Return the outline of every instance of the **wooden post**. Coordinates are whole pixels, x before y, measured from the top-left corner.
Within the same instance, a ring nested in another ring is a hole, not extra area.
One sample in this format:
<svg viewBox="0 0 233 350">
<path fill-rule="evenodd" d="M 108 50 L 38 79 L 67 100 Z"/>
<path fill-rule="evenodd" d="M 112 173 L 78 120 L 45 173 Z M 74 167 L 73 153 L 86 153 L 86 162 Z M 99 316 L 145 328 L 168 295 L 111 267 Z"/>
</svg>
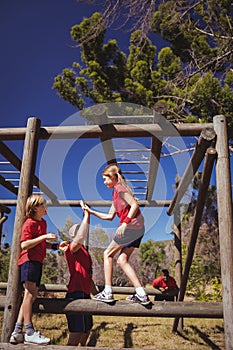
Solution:
<svg viewBox="0 0 233 350">
<path fill-rule="evenodd" d="M 178 301 L 183 301 L 186 289 L 189 273 L 192 262 L 193 257 L 197 238 L 201 221 L 203 210 L 208 189 L 210 180 L 215 158 L 216 158 L 216 150 L 210 147 L 207 151 L 206 159 L 202 175 L 201 182 L 199 187 L 197 201 L 195 214 L 194 216 L 192 229 L 185 263 L 184 270 L 182 277 L 180 289 L 178 296 Z M 173 331 L 177 330 L 179 320 L 180 319 L 176 318 L 173 327 Z"/>
<path fill-rule="evenodd" d="M 33 179 L 34 175 L 40 127 L 40 120 L 35 118 L 29 118 L 28 120 L 25 138 L 23 156 L 22 165 L 16 210 L 16 213 L 14 225 L 14 232 L 12 242 L 11 254 L 6 299 L 2 332 L 2 342 L 8 342 L 17 317 L 20 305 L 21 287 L 19 281 L 19 270 L 17 267 L 17 258 L 20 252 L 20 244 L 21 230 L 25 211 L 25 207 L 28 196 L 32 193 Z"/>
<path fill-rule="evenodd" d="M 174 244 L 175 250 L 174 254 L 175 262 L 175 277 L 178 287 L 180 288 L 182 276 L 182 238 L 181 233 L 182 235 L 181 226 L 180 206 L 177 206 L 174 212 L 174 231 L 173 229 L 174 235 Z M 178 329 L 181 332 L 183 329 L 183 318 L 179 320 Z"/>
<path fill-rule="evenodd" d="M 183 176 L 177 188 L 173 199 L 167 211 L 168 215 L 172 215 L 176 205 L 178 205 L 183 196 L 187 189 L 190 183 L 201 163 L 205 155 L 207 147 L 209 147 L 214 140 L 216 135 L 213 129 L 209 128 L 202 131 L 197 144 L 194 152 L 187 167 Z"/>
<path fill-rule="evenodd" d="M 224 324 L 225 342 L 226 350 L 233 350 L 233 267 L 233 229 L 232 206 L 232 194 L 228 145 L 227 124 L 227 119 L 222 115 L 218 115 L 213 118 L 215 132 L 217 136 L 216 147 L 218 155 L 216 169 L 217 194 L 218 210 L 219 234 L 220 249 L 221 269 L 222 283 L 223 305 Z"/>
</svg>

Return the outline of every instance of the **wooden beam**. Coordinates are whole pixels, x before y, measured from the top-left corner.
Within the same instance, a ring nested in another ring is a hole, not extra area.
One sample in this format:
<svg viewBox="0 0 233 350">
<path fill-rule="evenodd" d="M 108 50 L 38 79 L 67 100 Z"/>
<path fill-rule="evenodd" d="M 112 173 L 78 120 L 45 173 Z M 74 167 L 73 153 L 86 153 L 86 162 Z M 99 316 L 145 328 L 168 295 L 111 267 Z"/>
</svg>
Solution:
<svg viewBox="0 0 233 350">
<path fill-rule="evenodd" d="M 218 211 L 219 234 L 221 267 L 222 287 L 224 321 L 225 346 L 227 350 L 232 349 L 233 343 L 233 268 L 232 270 L 233 262 L 233 239 L 232 196 L 231 178 L 230 167 L 228 142 L 227 131 L 227 119 L 222 115 L 214 116 L 214 128 L 217 135 L 216 147 L 218 155 L 217 159 L 216 172 L 217 195 Z"/>
<path fill-rule="evenodd" d="M 21 161 L 11 150 L 4 142 L 0 141 L 0 151 L 3 156 L 18 170 L 21 171 L 22 163 Z M 36 186 L 43 192 L 51 199 L 54 201 L 58 200 L 57 199 L 56 195 L 41 181 L 40 181 L 38 177 L 33 174 L 33 184 Z"/>
<path fill-rule="evenodd" d="M 77 346 L 60 345 L 56 345 L 50 344 L 46 346 L 47 345 L 37 345 L 29 344 L 31 345 L 25 344 L 16 344 L 18 345 L 7 343 L 0 343 L 0 349 L 3 350 L 77 350 Z M 105 348 L 96 347 L 93 349 L 98 350 L 116 350 L 113 348 Z M 82 347 L 83 350 L 91 350 L 94 348 L 92 347 Z M 137 350 L 143 350 L 138 348 L 137 348 Z"/>
<path fill-rule="evenodd" d="M 80 200 L 60 200 L 58 199 L 57 201 L 53 201 L 49 200 L 47 202 L 48 206 L 55 207 L 65 207 L 69 206 L 74 207 L 79 207 L 80 205 Z M 168 207 L 172 201 L 168 200 L 153 200 L 149 201 L 145 200 L 139 200 L 139 206 L 146 207 Z M 112 201 L 108 200 L 89 200 L 85 201 L 89 206 L 96 207 L 110 207 L 112 203 Z M 17 200 L 13 200 L 9 199 L 10 200 L 4 199 L 0 199 L 0 205 L 12 206 L 16 206 L 17 204 Z"/>
<path fill-rule="evenodd" d="M 76 313 L 97 315 L 114 316 L 120 316 L 153 317 L 173 317 L 177 316 L 181 317 L 202 318 L 223 318 L 222 303 L 206 302 L 156 302 L 152 303 L 147 306 L 144 306 L 140 304 L 122 300 L 117 300 L 110 304 L 90 299 L 76 300 L 61 298 L 37 298 L 33 305 L 33 312 L 36 313 L 61 314 L 76 314 Z M 6 297 L 0 295 L 0 311 L 2 311 L 6 301 Z"/>
<path fill-rule="evenodd" d="M 178 295 L 178 301 L 183 301 L 184 299 L 186 289 L 188 280 L 189 273 L 191 266 L 193 258 L 198 234 L 201 223 L 201 220 L 205 202 L 208 190 L 214 162 L 216 158 L 216 150 L 212 148 L 207 149 L 207 153 L 201 180 L 198 191 L 198 195 L 197 199 L 196 208 L 193 220 L 193 225 L 192 227 L 190 241 L 189 241 L 187 254 L 185 262 L 184 271 L 182 277 L 179 294 Z M 173 327 L 173 331 L 177 331 L 177 328 L 179 320 L 180 319 L 176 318 Z"/>
<path fill-rule="evenodd" d="M 11 192 L 17 195 L 18 193 L 18 188 L 15 187 L 11 182 L 7 181 L 6 180 L 1 174 L 0 176 L 0 184 L 10 191 Z"/>
<path fill-rule="evenodd" d="M 166 128 L 162 129 L 158 124 L 130 124 L 126 125 L 118 124 L 109 124 L 105 129 L 105 135 L 103 135 L 103 131 L 99 125 L 77 126 L 64 126 L 44 127 L 40 129 L 40 139 L 48 139 L 51 137 L 54 139 L 67 139 L 74 138 L 72 139 L 85 138 L 98 138 L 103 136 L 108 138 L 117 137 L 151 137 L 152 135 L 156 136 L 199 136 L 203 129 L 208 128 L 213 128 L 213 123 L 185 123 L 183 124 L 170 124 L 175 127 Z M 0 128 L 0 140 L 24 140 L 26 131 L 26 128 Z"/>
<path fill-rule="evenodd" d="M 152 137 L 151 144 L 150 162 L 149 167 L 149 174 L 148 179 L 147 190 L 146 199 L 150 201 L 152 198 L 155 185 L 156 178 L 159 164 L 162 146 L 162 140 L 155 137 Z"/>
<path fill-rule="evenodd" d="M 66 285 L 48 284 L 42 284 L 38 287 L 40 291 L 51 292 L 67 292 L 67 287 Z M 128 287 L 112 286 L 113 294 L 116 294 L 128 295 L 136 293 L 135 292 L 135 288 L 133 287 Z M 152 287 L 144 288 L 148 295 L 161 295 L 162 293 L 161 291 Z M 7 282 L 0 282 L 0 290 L 6 290 L 7 288 Z M 171 290 L 164 295 L 167 295 L 172 296 L 177 295 L 177 291 L 173 290 Z M 97 289 L 101 291 L 104 289 L 104 286 L 97 286 Z"/>
<path fill-rule="evenodd" d="M 174 212 L 174 226 L 173 230 L 174 238 L 174 250 L 175 270 L 175 279 L 178 287 L 180 287 L 181 283 L 182 275 L 182 241 L 181 220 L 181 207 L 177 206 Z M 180 318 L 177 327 L 178 331 L 182 332 L 183 330 L 183 318 Z"/>
<path fill-rule="evenodd" d="M 168 215 L 172 215 L 174 210 L 175 206 L 179 204 L 182 198 L 191 182 L 191 181 L 199 167 L 205 155 L 207 149 L 215 139 L 216 135 L 213 129 L 208 128 L 203 130 L 202 131 L 197 143 L 196 147 L 188 164 L 184 174 L 176 190 L 175 194 L 171 203 L 167 211 Z"/>
</svg>

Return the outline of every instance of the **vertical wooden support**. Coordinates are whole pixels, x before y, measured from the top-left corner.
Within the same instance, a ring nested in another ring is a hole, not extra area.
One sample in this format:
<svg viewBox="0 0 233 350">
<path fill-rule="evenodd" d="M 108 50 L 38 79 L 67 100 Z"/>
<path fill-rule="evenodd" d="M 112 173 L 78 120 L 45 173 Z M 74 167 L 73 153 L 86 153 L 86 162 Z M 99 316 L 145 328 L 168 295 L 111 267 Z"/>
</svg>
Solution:
<svg viewBox="0 0 233 350">
<path fill-rule="evenodd" d="M 174 254 L 175 262 L 175 277 L 178 287 L 180 288 L 182 276 L 182 240 L 181 221 L 180 210 L 180 206 L 177 206 L 175 210 L 174 211 L 174 244 L 175 250 Z M 182 332 L 183 328 L 183 319 L 182 317 L 179 321 L 178 327 L 178 331 Z"/>
<path fill-rule="evenodd" d="M 2 331 L 2 342 L 8 342 L 16 320 L 20 306 L 21 294 L 21 288 L 19 282 L 19 270 L 17 267 L 17 258 L 20 252 L 20 242 L 21 230 L 25 213 L 25 206 L 27 198 L 32 192 L 33 182 L 38 144 L 40 125 L 40 120 L 35 118 L 29 118 L 28 120 L 25 138 L 23 156 L 18 196 L 14 226 L 14 235 L 13 233 L 10 263 L 6 297 L 6 302 L 4 312 L 4 317 Z"/>
<path fill-rule="evenodd" d="M 184 270 L 182 277 L 180 289 L 178 297 L 178 301 L 183 301 L 186 289 L 189 273 L 192 262 L 193 257 L 196 243 L 200 225 L 206 197 L 213 167 L 216 156 L 216 150 L 210 147 L 207 151 L 206 158 L 202 175 L 201 182 L 199 187 L 196 208 L 191 233 L 190 242 L 189 240 L 188 250 L 185 263 Z M 173 327 L 173 331 L 176 331 L 177 329 L 179 318 L 176 318 Z"/>
<path fill-rule="evenodd" d="M 233 350 L 233 267 L 233 229 L 232 206 L 232 193 L 230 172 L 229 151 L 228 146 L 227 123 L 226 118 L 222 115 L 218 115 L 213 118 L 214 128 L 217 136 L 216 147 L 218 155 L 216 169 L 217 194 L 218 210 L 219 234 L 220 249 L 221 269 L 222 283 L 223 305 L 224 326 L 225 342 L 225 346 L 226 350 Z"/>
<path fill-rule="evenodd" d="M 161 153 L 162 145 L 162 140 L 159 139 L 163 137 L 158 138 L 154 136 L 152 136 L 151 145 L 151 152 L 149 169 L 149 173 L 147 190 L 146 199 L 150 201 L 152 198 L 155 185 L 156 178 L 158 170 Z"/>
</svg>

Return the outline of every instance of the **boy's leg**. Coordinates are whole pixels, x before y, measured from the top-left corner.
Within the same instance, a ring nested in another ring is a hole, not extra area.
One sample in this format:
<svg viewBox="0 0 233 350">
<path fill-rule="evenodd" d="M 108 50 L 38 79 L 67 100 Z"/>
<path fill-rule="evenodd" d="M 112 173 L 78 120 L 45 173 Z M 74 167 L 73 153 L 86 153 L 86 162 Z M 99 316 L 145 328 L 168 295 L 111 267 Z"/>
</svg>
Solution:
<svg viewBox="0 0 233 350">
<path fill-rule="evenodd" d="M 24 286 L 25 290 L 23 300 L 21 307 L 22 307 L 22 311 L 24 320 L 24 324 L 28 324 L 32 322 L 32 305 L 34 301 L 35 301 L 37 297 L 38 289 L 35 282 L 27 281 L 25 281 Z"/>
</svg>

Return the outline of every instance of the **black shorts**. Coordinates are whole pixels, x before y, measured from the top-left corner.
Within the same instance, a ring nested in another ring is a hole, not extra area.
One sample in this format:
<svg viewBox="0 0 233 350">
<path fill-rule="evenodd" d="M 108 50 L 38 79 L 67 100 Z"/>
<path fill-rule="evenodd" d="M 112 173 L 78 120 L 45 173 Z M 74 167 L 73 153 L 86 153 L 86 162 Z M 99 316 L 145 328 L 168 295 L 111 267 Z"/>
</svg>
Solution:
<svg viewBox="0 0 233 350">
<path fill-rule="evenodd" d="M 130 247 L 139 248 L 141 241 L 145 232 L 145 228 L 144 227 L 138 230 L 126 229 L 124 233 L 124 236 L 122 237 L 115 236 L 114 239 L 115 242 L 121 246 L 126 247 Z"/>
<path fill-rule="evenodd" d="M 42 275 L 42 263 L 38 261 L 28 261 L 20 265 L 20 279 L 23 284 L 26 281 L 34 282 L 39 287 Z"/>
<path fill-rule="evenodd" d="M 92 315 L 86 314 L 66 314 L 66 318 L 67 318 L 69 332 L 74 332 L 89 333 L 91 329 L 93 326 L 93 320 Z M 87 294 L 83 292 L 77 291 L 76 292 L 68 293 L 66 294 L 66 298 L 71 298 L 75 300 L 82 299 L 90 299 L 90 295 Z"/>
</svg>

